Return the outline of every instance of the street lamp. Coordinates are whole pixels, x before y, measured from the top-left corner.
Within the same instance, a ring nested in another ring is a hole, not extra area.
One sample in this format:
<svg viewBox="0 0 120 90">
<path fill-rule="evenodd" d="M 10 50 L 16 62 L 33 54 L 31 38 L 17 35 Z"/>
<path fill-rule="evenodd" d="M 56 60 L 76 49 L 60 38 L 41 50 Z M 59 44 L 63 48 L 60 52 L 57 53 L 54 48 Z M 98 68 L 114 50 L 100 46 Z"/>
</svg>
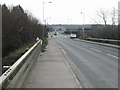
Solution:
<svg viewBox="0 0 120 90">
<path fill-rule="evenodd" d="M 84 37 L 84 13 L 82 11 L 81 14 L 83 14 L 83 26 L 82 30 L 83 34 L 83 39 Z"/>
<path fill-rule="evenodd" d="M 44 15 L 45 9 L 44 8 L 45 2 L 43 2 L 43 31 L 43 35 L 45 35 L 45 31 L 44 30 L 45 30 L 44 23 L 46 26 L 46 20 L 44 19 Z M 53 2 L 49 2 L 47 3 L 51 3 Z"/>
<path fill-rule="evenodd" d="M 53 18 L 49 17 L 49 22 L 51 25 L 51 19 Z"/>
<path fill-rule="evenodd" d="M 47 25 L 49 25 L 51 22 L 51 17 L 48 17 L 46 20 Z"/>
<path fill-rule="evenodd" d="M 47 24 L 46 23 L 44 19 L 45 9 L 44 8 L 45 2 L 43 2 L 43 24 Z M 51 3 L 53 2 L 49 2 L 47 3 Z"/>
<path fill-rule="evenodd" d="M 66 19 L 68 20 L 68 24 L 72 24 L 72 19 L 70 18 Z"/>
<path fill-rule="evenodd" d="M 44 23 L 44 6 L 45 2 L 43 2 L 43 25 Z"/>
</svg>

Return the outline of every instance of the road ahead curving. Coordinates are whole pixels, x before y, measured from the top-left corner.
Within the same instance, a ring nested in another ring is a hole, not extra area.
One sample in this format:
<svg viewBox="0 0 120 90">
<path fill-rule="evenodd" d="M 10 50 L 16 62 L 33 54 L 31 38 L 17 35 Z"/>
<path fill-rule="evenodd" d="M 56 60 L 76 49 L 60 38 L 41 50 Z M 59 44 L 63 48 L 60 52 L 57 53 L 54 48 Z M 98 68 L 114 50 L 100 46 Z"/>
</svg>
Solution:
<svg viewBox="0 0 120 90">
<path fill-rule="evenodd" d="M 65 50 L 67 54 L 71 59 L 80 71 L 84 76 L 88 82 L 92 85 L 93 88 L 117 88 L 118 86 L 118 49 L 116 48 L 109 47 L 95 44 L 83 42 L 79 40 L 71 39 L 67 35 L 63 35 L 59 34 L 59 35 L 55 37 L 58 42 L 64 50 Z"/>
</svg>

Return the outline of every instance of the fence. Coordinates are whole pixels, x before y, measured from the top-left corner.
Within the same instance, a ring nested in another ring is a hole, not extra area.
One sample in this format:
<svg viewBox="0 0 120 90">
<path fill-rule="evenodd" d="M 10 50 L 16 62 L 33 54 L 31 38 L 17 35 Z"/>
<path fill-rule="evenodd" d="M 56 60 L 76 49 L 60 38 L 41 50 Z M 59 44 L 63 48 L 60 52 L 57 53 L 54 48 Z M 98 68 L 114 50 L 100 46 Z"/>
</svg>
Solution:
<svg viewBox="0 0 120 90">
<path fill-rule="evenodd" d="M 1 89 L 12 88 L 22 88 L 24 84 L 28 74 L 31 70 L 33 65 L 41 51 L 41 49 L 42 41 L 40 40 L 35 44 L 21 57 L 4 73 L 0 78 L 0 87 Z"/>
<path fill-rule="evenodd" d="M 98 41 L 96 40 L 103 41 L 107 41 L 116 42 L 120 42 L 120 40 L 115 40 L 109 39 L 105 39 L 93 38 L 86 38 L 89 40 L 94 40 Z"/>
</svg>

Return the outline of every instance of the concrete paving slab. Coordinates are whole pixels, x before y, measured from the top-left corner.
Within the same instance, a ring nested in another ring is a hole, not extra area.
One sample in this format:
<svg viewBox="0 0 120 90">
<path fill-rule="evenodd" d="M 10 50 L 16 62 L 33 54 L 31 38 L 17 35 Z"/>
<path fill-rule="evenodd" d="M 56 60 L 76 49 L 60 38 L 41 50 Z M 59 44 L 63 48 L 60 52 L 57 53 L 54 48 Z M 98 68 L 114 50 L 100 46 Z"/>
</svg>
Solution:
<svg viewBox="0 0 120 90">
<path fill-rule="evenodd" d="M 32 69 L 31 73 L 27 82 L 25 86 L 25 88 L 79 88 L 82 86 L 77 82 L 76 78 L 71 71 L 71 69 L 66 62 L 66 60 L 64 56 L 60 50 L 54 38 L 50 38 L 52 39 L 49 39 L 49 43 L 47 47 L 47 51 L 42 54 L 42 57 L 40 54 L 33 68 Z"/>
</svg>

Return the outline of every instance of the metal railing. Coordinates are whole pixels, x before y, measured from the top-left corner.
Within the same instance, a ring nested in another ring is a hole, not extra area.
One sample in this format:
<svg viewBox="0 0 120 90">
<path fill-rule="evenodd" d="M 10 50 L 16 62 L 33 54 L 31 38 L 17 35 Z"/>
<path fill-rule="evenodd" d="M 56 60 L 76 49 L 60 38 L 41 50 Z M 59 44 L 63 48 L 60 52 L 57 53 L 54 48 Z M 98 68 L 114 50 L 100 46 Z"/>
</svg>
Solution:
<svg viewBox="0 0 120 90">
<path fill-rule="evenodd" d="M 36 60 L 41 51 L 42 40 L 40 40 L 35 44 L 22 56 L 5 72 L 0 78 L 0 87 L 1 89 L 12 88 L 19 88 L 23 87 L 25 80 L 27 76 L 30 71 L 32 66 Z"/>
<path fill-rule="evenodd" d="M 120 40 L 107 39 L 94 38 L 86 38 L 89 40 L 94 40 L 107 41 L 116 42 L 120 42 Z"/>
</svg>

